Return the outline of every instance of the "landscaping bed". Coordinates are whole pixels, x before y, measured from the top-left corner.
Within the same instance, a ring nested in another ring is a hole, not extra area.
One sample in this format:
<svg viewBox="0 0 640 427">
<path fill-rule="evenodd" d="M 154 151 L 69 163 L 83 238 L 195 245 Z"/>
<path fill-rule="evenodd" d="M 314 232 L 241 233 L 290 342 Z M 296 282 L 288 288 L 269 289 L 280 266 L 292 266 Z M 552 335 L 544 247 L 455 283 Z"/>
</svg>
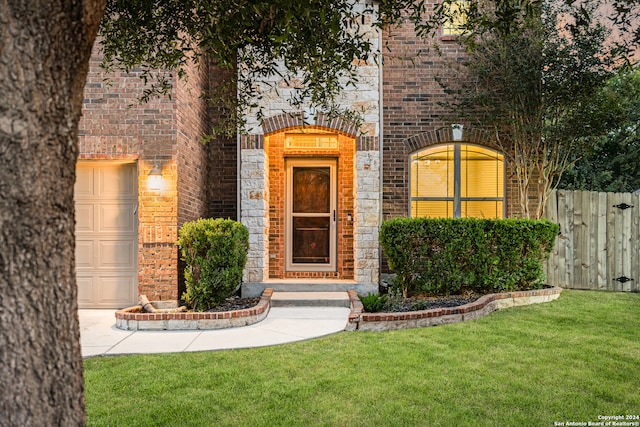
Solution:
<svg viewBox="0 0 640 427">
<path fill-rule="evenodd" d="M 116 328 L 127 330 L 201 330 L 220 329 L 250 325 L 262 321 L 268 314 L 270 307 L 270 300 L 274 290 L 266 288 L 256 305 L 247 307 L 248 303 L 244 300 L 227 301 L 224 305 L 214 311 L 200 312 L 177 312 L 147 313 L 143 311 L 142 306 L 138 305 L 116 311 Z"/>
<path fill-rule="evenodd" d="M 249 309 L 255 307 L 259 303 L 261 299 L 260 297 L 252 298 L 241 298 L 237 296 L 232 296 L 234 297 L 227 298 L 224 303 L 218 305 L 210 310 L 207 310 L 207 312 L 222 312 L 240 310 Z"/>
<path fill-rule="evenodd" d="M 428 301 L 431 307 L 422 310 L 402 311 L 379 313 L 366 313 L 356 291 L 348 291 L 351 303 L 351 310 L 345 330 L 349 331 L 362 330 L 388 330 L 412 328 L 459 322 L 480 317 L 499 309 L 551 301 L 558 298 L 563 289 L 556 287 L 536 290 L 499 293 L 481 296 L 435 298 Z M 245 298 L 229 301 L 215 311 L 202 312 L 146 313 L 139 305 L 116 311 L 116 328 L 127 330 L 209 330 L 251 325 L 265 319 L 270 309 L 270 300 L 273 293 L 272 288 L 267 288 L 254 306 L 246 307 L 253 302 Z"/>
<path fill-rule="evenodd" d="M 364 306 L 364 311 L 371 312 L 402 312 L 417 311 L 437 308 L 458 307 L 473 302 L 480 298 L 481 294 L 468 293 L 464 295 L 434 296 L 417 296 L 404 298 L 400 295 L 381 294 L 375 297 L 377 304 L 376 309 L 370 310 L 366 302 L 366 298 L 372 298 L 369 296 L 360 298 Z"/>
<path fill-rule="evenodd" d="M 375 331 L 413 328 L 460 322 L 484 316 L 496 310 L 518 306 L 547 302 L 557 299 L 562 291 L 560 287 L 554 287 L 527 291 L 505 292 L 486 295 L 461 305 L 455 306 L 440 306 L 435 308 L 413 311 L 377 313 L 365 313 L 363 305 L 355 291 L 348 291 L 351 302 L 351 311 L 346 329 L 350 331 L 360 330 L 365 331 Z M 435 305 L 439 304 L 437 300 L 433 300 Z"/>
</svg>

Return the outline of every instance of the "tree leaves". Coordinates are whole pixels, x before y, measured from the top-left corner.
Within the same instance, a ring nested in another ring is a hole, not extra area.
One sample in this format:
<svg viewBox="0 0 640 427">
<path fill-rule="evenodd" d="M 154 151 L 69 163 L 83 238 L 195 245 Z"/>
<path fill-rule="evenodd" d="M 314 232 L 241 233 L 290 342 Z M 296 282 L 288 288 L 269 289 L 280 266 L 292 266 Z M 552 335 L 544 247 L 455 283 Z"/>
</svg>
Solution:
<svg viewBox="0 0 640 427">
<path fill-rule="evenodd" d="M 615 124 L 607 108 L 601 108 L 593 101 L 620 64 L 624 64 L 624 50 L 614 49 L 606 42 L 610 30 L 597 19 L 597 5 L 590 1 L 581 4 L 511 0 L 497 0 L 477 9 L 469 9 L 468 30 L 458 40 L 467 50 L 467 62 L 462 65 L 456 64 L 457 78 L 446 81 L 449 92 L 457 95 L 450 104 L 454 113 L 482 128 L 492 128 L 500 145 L 512 168 L 519 186 L 521 216 L 540 218 L 546 198 L 557 184 L 562 175 L 575 159 L 572 154 L 581 150 L 587 136 L 603 135 Z"/>
<path fill-rule="evenodd" d="M 336 111 L 334 99 L 344 85 L 355 85 L 357 81 L 355 70 L 359 62 L 371 61 L 374 54 L 370 36 L 361 31 L 361 24 L 373 11 L 373 6 L 356 5 L 355 1 L 313 0 L 256 0 L 250 1 L 228 0 L 110 0 L 101 29 L 105 68 L 112 69 L 115 65 L 126 70 L 139 69 L 144 79 L 151 83 L 148 94 L 168 94 L 171 89 L 171 79 L 157 70 L 170 70 L 183 75 L 189 60 L 198 61 L 205 57 L 214 61 L 217 66 L 238 71 L 235 76 L 238 92 L 238 108 L 245 108 L 261 96 L 254 83 L 268 76 L 281 75 L 286 81 L 297 77 L 304 83 L 291 91 L 290 103 L 295 106 L 310 105 L 329 111 Z M 395 13 L 404 5 L 403 0 L 387 2 L 389 12 Z M 374 26 L 395 19 L 396 16 L 375 21 Z"/>
</svg>

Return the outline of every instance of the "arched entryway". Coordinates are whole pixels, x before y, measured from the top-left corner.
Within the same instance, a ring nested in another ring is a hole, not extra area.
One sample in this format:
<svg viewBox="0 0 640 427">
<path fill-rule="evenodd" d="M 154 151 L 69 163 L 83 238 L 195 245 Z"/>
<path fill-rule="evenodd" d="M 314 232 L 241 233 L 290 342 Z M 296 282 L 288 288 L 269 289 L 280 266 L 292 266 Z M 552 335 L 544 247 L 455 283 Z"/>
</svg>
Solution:
<svg viewBox="0 0 640 427">
<path fill-rule="evenodd" d="M 353 230 L 355 214 L 354 197 L 355 137 L 331 128 L 305 126 L 284 129 L 264 135 L 264 148 L 268 159 L 269 265 L 269 279 L 314 278 L 339 279 L 354 279 L 354 247 Z"/>
<path fill-rule="evenodd" d="M 250 247 L 242 285 L 243 295 L 257 296 L 266 287 L 282 290 L 316 290 L 329 291 L 353 289 L 364 295 L 378 290 L 379 268 L 378 232 L 380 223 L 381 178 L 380 147 L 377 135 L 361 135 L 353 123 L 321 113 L 305 121 L 302 114 L 283 113 L 264 120 L 261 134 L 249 134 L 241 137 L 240 171 L 241 220 L 249 229 Z"/>
</svg>

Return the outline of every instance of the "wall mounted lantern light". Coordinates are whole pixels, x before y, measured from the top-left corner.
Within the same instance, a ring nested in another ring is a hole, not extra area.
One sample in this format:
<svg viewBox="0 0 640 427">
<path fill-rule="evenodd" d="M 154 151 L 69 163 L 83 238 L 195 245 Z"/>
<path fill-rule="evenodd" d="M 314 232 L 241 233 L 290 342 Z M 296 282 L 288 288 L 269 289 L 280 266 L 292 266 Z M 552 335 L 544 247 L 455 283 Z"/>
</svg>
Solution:
<svg viewBox="0 0 640 427">
<path fill-rule="evenodd" d="M 153 191 L 157 191 L 161 190 L 162 184 L 162 168 L 160 162 L 155 158 L 153 167 L 148 174 L 148 189 Z"/>
<path fill-rule="evenodd" d="M 452 128 L 453 140 L 456 141 L 461 141 L 463 138 L 463 124 L 452 124 Z"/>
</svg>

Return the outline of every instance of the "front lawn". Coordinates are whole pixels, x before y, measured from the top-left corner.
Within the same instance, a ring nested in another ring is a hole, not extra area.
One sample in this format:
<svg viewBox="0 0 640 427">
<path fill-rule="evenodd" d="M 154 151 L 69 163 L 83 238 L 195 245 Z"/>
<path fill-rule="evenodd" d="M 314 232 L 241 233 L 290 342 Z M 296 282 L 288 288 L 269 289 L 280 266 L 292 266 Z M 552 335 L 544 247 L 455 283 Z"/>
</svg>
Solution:
<svg viewBox="0 0 640 427">
<path fill-rule="evenodd" d="M 450 325 L 390 332 L 346 332 L 315 340 L 268 348 L 212 352 L 94 358 L 85 360 L 85 372 L 88 424 L 111 426 L 424 426 L 552 426 L 556 423 L 597 422 L 599 416 L 640 415 L 640 295 L 581 291 L 564 291 L 558 300 L 550 303 L 501 310 L 478 320 Z"/>
</svg>

